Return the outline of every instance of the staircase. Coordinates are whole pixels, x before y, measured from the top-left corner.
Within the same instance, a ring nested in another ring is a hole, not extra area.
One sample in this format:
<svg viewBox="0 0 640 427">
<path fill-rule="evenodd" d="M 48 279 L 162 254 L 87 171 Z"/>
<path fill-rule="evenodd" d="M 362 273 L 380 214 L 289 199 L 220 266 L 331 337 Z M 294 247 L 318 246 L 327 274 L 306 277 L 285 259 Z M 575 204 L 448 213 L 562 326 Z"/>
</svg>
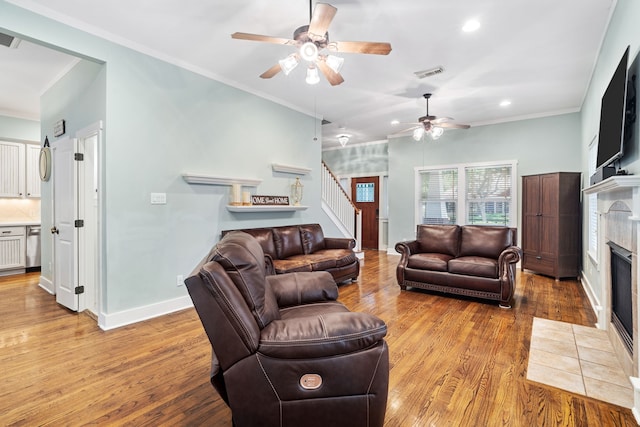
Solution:
<svg viewBox="0 0 640 427">
<path fill-rule="evenodd" d="M 355 251 L 360 259 L 363 254 L 361 248 L 362 224 L 362 219 L 360 210 L 354 205 L 352 201 L 344 190 L 335 176 L 324 162 L 322 162 L 321 174 L 322 184 L 322 207 L 325 212 L 346 237 L 350 237 L 355 239 L 356 243 Z"/>
</svg>

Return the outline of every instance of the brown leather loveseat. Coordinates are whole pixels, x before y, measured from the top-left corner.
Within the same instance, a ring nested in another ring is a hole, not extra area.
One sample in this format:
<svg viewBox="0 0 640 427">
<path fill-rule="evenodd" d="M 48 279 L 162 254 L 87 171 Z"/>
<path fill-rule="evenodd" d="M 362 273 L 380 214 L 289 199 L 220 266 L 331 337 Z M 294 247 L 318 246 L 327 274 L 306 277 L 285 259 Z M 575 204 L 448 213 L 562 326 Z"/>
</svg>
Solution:
<svg viewBox="0 0 640 427">
<path fill-rule="evenodd" d="M 330 272 L 337 284 L 349 280 L 356 280 L 359 274 L 360 264 L 353 250 L 355 243 L 355 239 L 325 237 L 320 224 L 304 224 L 302 225 L 294 225 L 221 231 L 223 238 L 229 231 L 244 231 L 258 240 L 268 260 L 267 269 L 268 274 L 280 274 L 294 272 L 302 272 L 325 271 Z"/>
<path fill-rule="evenodd" d="M 366 313 L 352 312 L 337 300 L 339 289 L 328 272 L 302 272 L 265 276 L 265 257 L 256 239 L 243 232 L 231 232 L 226 234 L 185 282 L 212 347 L 211 383 L 231 409 L 234 427 L 262 426 L 266 427 L 303 426 L 308 427 L 343 426 L 382 427 L 385 418 L 389 373 L 388 348 L 384 340 L 387 330 L 386 325 L 381 319 Z"/>
<path fill-rule="evenodd" d="M 459 225 L 417 225 L 416 240 L 397 243 L 394 249 L 402 255 L 396 271 L 398 283 L 403 291 L 408 287 L 413 287 L 498 301 L 501 307 L 510 308 L 515 286 L 515 265 L 520 259 L 521 250 L 517 246 L 517 229 L 497 226 Z"/>
</svg>

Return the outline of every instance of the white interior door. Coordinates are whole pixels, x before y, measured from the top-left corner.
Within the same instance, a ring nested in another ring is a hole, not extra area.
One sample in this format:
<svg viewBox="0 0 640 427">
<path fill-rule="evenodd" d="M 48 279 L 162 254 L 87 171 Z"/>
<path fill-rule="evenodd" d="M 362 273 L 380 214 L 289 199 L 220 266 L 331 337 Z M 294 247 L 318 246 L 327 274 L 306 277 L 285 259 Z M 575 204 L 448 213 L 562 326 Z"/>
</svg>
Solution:
<svg viewBox="0 0 640 427">
<path fill-rule="evenodd" d="M 54 257 L 55 261 L 54 278 L 56 293 L 56 302 L 78 312 L 79 302 L 79 297 L 75 290 L 78 285 L 78 258 L 77 254 L 78 246 L 78 233 L 75 224 L 78 210 L 77 205 L 77 163 L 74 159 L 74 155 L 77 151 L 77 139 L 66 138 L 52 144 L 53 160 L 53 167 L 52 174 L 54 182 L 54 218 L 52 231 L 54 243 Z"/>
<path fill-rule="evenodd" d="M 83 161 L 77 162 L 78 166 L 78 218 L 84 221 L 83 227 L 78 230 L 78 275 L 78 283 L 84 287 L 84 293 L 80 294 L 79 301 L 79 311 L 88 310 L 99 316 L 99 285 L 100 281 L 99 242 L 98 234 L 99 224 L 99 187 L 98 150 L 101 133 L 101 122 L 76 133 L 78 140 L 78 149 L 83 155 Z"/>
</svg>

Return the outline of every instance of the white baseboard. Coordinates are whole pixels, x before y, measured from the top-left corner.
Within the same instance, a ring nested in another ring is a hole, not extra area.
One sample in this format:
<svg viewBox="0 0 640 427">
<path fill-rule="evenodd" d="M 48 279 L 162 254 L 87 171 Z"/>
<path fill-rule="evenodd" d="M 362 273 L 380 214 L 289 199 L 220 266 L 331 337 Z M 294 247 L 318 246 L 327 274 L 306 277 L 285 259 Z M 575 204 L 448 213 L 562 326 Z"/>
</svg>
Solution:
<svg viewBox="0 0 640 427">
<path fill-rule="evenodd" d="M 601 323 L 600 317 L 602 316 L 603 309 L 600 302 L 597 297 L 594 291 L 592 286 L 584 272 L 583 271 L 580 278 L 580 282 L 586 294 L 590 304 L 594 312 L 598 318 L 597 327 L 600 327 Z"/>
<path fill-rule="evenodd" d="M 55 295 L 55 287 L 52 281 L 47 278 L 43 276 L 40 276 L 39 281 L 39 287 L 40 287 L 52 295 Z"/>
<path fill-rule="evenodd" d="M 128 325 L 192 307 L 194 306 L 191 299 L 187 294 L 185 296 L 148 305 L 114 313 L 100 313 L 98 316 L 98 326 L 104 330 L 108 330 Z"/>
</svg>

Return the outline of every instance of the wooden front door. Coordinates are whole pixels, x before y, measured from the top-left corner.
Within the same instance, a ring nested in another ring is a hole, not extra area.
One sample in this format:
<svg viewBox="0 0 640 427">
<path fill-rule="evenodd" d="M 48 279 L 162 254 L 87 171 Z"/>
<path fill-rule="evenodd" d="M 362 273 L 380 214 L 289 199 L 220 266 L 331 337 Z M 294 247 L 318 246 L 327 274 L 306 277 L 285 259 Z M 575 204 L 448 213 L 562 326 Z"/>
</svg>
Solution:
<svg viewBox="0 0 640 427">
<path fill-rule="evenodd" d="M 361 243 L 363 249 L 378 249 L 378 228 L 379 206 L 379 177 L 375 176 L 373 177 L 352 178 L 351 183 L 351 189 L 352 199 L 356 207 L 361 210 L 362 222 L 362 234 Z"/>
</svg>

